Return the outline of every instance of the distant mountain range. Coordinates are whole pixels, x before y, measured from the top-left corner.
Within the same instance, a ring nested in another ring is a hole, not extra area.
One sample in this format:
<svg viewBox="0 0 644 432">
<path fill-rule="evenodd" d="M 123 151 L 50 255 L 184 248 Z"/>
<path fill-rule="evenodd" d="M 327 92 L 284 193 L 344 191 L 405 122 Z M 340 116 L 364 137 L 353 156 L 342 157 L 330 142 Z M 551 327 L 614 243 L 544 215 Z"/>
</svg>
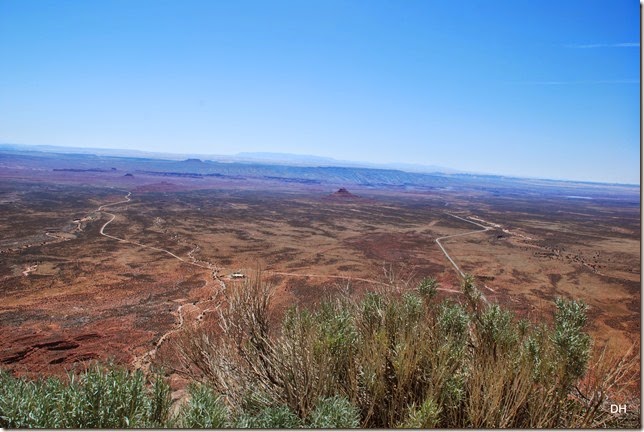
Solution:
<svg viewBox="0 0 644 432">
<path fill-rule="evenodd" d="M 71 154 L 84 154 L 102 156 L 156 158 L 156 159 L 177 160 L 193 159 L 210 160 L 218 162 L 267 163 L 294 166 L 319 167 L 352 167 L 359 168 L 392 169 L 402 170 L 407 172 L 428 173 L 439 173 L 452 174 L 465 172 L 449 168 L 431 165 L 396 163 L 390 163 L 382 164 L 354 161 L 338 160 L 333 158 L 317 156 L 270 152 L 241 152 L 234 155 L 226 155 L 206 154 L 153 152 L 136 150 L 70 147 L 45 145 L 26 145 L 5 143 L 0 145 L 0 150 L 29 151 Z"/>
<path fill-rule="evenodd" d="M 451 168 L 432 165 L 413 164 L 405 163 L 387 163 L 383 164 L 353 161 L 339 160 L 332 158 L 309 155 L 298 155 L 285 153 L 263 152 L 242 152 L 237 154 L 233 157 L 238 161 L 265 162 L 279 163 L 288 165 L 311 166 L 357 167 L 362 168 L 391 169 L 395 169 L 408 172 L 427 173 L 441 173 L 448 174 L 465 173 Z"/>
<path fill-rule="evenodd" d="M 438 166 L 396 163 L 382 164 L 338 160 L 319 156 L 264 152 L 245 152 L 234 155 L 179 154 L 133 150 L 66 147 L 38 145 L 0 144 L 0 153 L 20 155 L 24 157 L 45 158 L 52 169 L 64 170 L 75 169 L 87 169 L 109 170 L 113 168 L 143 172 L 154 175 L 211 176 L 245 177 L 275 179 L 292 182 L 315 183 L 349 183 L 367 186 L 436 187 L 456 187 L 467 183 L 477 189 L 488 187 L 492 184 L 502 188 L 517 185 L 565 186 L 569 188 L 598 185 L 611 185 L 593 182 L 538 179 L 466 172 Z M 639 185 L 615 184 L 611 186 L 623 186 L 630 190 L 637 190 L 639 196 Z"/>
</svg>

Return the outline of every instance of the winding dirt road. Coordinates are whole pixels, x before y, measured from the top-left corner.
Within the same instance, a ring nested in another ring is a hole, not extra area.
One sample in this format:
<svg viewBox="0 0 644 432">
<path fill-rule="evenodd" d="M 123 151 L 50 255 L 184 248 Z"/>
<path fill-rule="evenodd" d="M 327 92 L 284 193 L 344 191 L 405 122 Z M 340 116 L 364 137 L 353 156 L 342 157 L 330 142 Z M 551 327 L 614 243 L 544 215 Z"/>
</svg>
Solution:
<svg viewBox="0 0 644 432">
<path fill-rule="evenodd" d="M 188 254 L 190 261 L 183 258 L 168 250 L 122 238 L 105 233 L 106 227 L 116 219 L 116 215 L 105 211 L 106 208 L 130 202 L 131 192 L 128 191 L 124 200 L 112 203 L 102 205 L 96 210 L 112 217 L 101 227 L 99 232 L 101 235 L 114 240 L 165 253 L 173 258 L 190 265 L 209 270 L 213 279 L 220 283 L 220 289 L 214 289 L 213 295 L 206 301 L 214 300 L 222 291 L 226 289 L 226 285 L 218 275 L 219 269 L 214 264 L 196 259 L 193 255 L 198 247 L 193 248 Z M 184 327 L 185 321 L 183 314 L 183 308 L 189 304 L 196 306 L 202 301 L 197 301 L 196 303 L 188 302 L 179 305 L 176 311 L 178 317 L 178 321 L 175 326 L 160 337 L 152 349 L 133 359 L 132 364 L 136 369 L 140 369 L 147 373 L 152 362 L 162 344 L 173 334 L 179 331 Z M 197 320 L 200 320 L 206 312 L 212 309 L 204 309 L 199 315 Z M 209 284 L 209 279 L 206 278 L 204 287 Z"/>
<path fill-rule="evenodd" d="M 484 232 L 492 229 L 492 227 L 485 226 L 467 219 L 461 217 L 450 213 L 445 213 L 451 216 L 460 220 L 473 224 L 482 228 L 483 229 L 471 231 L 464 233 L 446 236 L 434 239 L 444 254 L 453 266 L 461 278 L 465 278 L 465 273 L 461 270 L 455 262 L 450 256 L 444 247 L 441 243 L 441 240 L 446 240 L 452 238 L 475 234 Z"/>
<path fill-rule="evenodd" d="M 125 200 L 100 206 L 97 210 L 111 216 L 111 219 L 106 222 L 101 228 L 99 233 L 104 236 L 119 241 L 135 245 L 141 247 L 154 250 L 165 253 L 176 259 L 188 264 L 207 269 L 214 270 L 214 266 L 210 265 L 205 265 L 197 263 L 196 260 L 190 261 L 183 258 L 165 249 L 160 248 L 143 244 L 104 233 L 105 228 L 112 222 L 115 220 L 116 216 L 115 214 L 104 211 L 105 208 L 124 203 L 131 202 L 131 192 L 128 192 Z"/>
<path fill-rule="evenodd" d="M 130 195 L 131 197 L 131 192 L 128 191 L 126 197 L 125 195 L 125 200 L 120 201 L 106 204 L 99 206 L 96 211 L 102 211 L 104 208 L 120 204 L 130 202 L 131 200 Z"/>
<path fill-rule="evenodd" d="M 485 226 L 476 222 L 464 218 L 450 213 L 445 213 L 451 216 L 458 219 L 472 224 L 481 227 L 482 229 L 454 235 L 440 237 L 435 240 L 438 245 L 447 258 L 456 270 L 458 275 L 463 279 L 465 278 L 465 274 L 458 266 L 455 262 L 450 256 L 440 241 L 442 240 L 485 232 L 494 228 L 489 226 Z M 481 291 L 481 297 L 486 304 L 489 304 L 489 302 L 485 295 Z M 497 292 L 491 288 L 484 284 L 485 288 L 494 293 Z"/>
</svg>

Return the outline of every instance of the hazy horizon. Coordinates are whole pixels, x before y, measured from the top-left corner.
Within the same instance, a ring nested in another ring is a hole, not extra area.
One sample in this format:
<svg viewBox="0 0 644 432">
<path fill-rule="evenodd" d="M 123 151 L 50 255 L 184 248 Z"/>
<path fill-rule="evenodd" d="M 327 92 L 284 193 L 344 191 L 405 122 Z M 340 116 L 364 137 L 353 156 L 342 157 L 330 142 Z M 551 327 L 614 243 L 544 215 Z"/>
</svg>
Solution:
<svg viewBox="0 0 644 432">
<path fill-rule="evenodd" d="M 111 0 L 92 2 L 70 1 L 0 2 L 0 56 L 8 66 L 0 74 L 0 142 L 33 145 L 134 150 L 163 153 L 228 155 L 263 152 L 307 155 L 374 164 L 412 164 L 444 167 L 464 172 L 518 177 L 630 184 L 640 184 L 640 5 L 633 1 L 553 1 L 535 2 L 471 1 L 465 6 L 448 1 L 368 2 L 331 0 L 319 1 L 187 1 L 177 2 Z"/>
<path fill-rule="evenodd" d="M 610 182 L 534 176 L 508 175 L 492 172 L 463 171 L 450 167 L 405 163 L 388 162 L 380 164 L 357 160 L 341 160 L 329 157 L 307 154 L 264 152 L 242 152 L 231 154 L 186 153 L 150 151 L 146 150 L 90 147 L 79 147 L 44 145 L 30 145 L 10 143 L 0 143 L 0 152 L 3 146 L 16 147 L 23 147 L 29 151 L 38 151 L 55 153 L 56 149 L 67 150 L 63 153 L 78 154 L 76 150 L 83 150 L 84 154 L 111 157 L 128 157 L 135 158 L 140 157 L 159 158 L 168 157 L 172 160 L 184 160 L 188 158 L 201 158 L 205 161 L 218 162 L 225 162 L 252 163 L 273 165 L 316 167 L 325 166 L 390 170 L 397 170 L 410 173 L 415 173 L 504 177 L 531 180 L 538 180 L 577 183 L 593 183 L 605 185 L 628 186 L 640 187 L 640 183 Z"/>
</svg>

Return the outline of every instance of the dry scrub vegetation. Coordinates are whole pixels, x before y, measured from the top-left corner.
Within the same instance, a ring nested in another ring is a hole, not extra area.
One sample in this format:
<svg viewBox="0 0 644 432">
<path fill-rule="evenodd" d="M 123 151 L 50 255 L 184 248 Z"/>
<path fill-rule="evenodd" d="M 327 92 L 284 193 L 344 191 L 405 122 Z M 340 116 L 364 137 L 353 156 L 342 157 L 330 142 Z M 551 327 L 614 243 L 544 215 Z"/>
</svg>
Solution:
<svg viewBox="0 0 644 432">
<path fill-rule="evenodd" d="M 632 379 L 633 353 L 617 358 L 604 351 L 593 353 L 592 341 L 584 329 L 586 322 L 586 306 L 580 301 L 556 300 L 552 325 L 517 320 L 512 313 L 486 301 L 468 276 L 462 284 L 466 302 L 436 301 L 436 280 L 424 279 L 415 290 L 403 289 L 393 283 L 357 298 L 342 294 L 327 300 L 312 309 L 290 308 L 277 326 L 273 325 L 270 304 L 272 290 L 258 277 L 228 287 L 220 314 L 220 329 L 195 328 L 184 331 L 175 347 L 176 364 L 172 368 L 191 378 L 187 400 L 173 411 L 170 406 L 169 387 L 160 376 L 147 383 L 140 372 L 96 368 L 66 383 L 53 379 L 31 382 L 0 373 L 0 427 L 201 427 L 328 428 L 332 427 L 407 428 L 561 428 L 640 427 L 639 411 L 619 416 L 611 415 L 608 405 L 614 402 L 624 402 L 622 393 Z"/>
<path fill-rule="evenodd" d="M 184 334 L 177 346 L 181 372 L 212 389 L 222 398 L 220 402 L 236 415 L 256 411 L 259 407 L 283 407 L 305 424 L 322 401 L 337 397 L 356 413 L 361 427 L 463 428 L 541 428 L 621 426 L 639 424 L 639 413 L 632 413 L 630 418 L 612 416 L 607 405 L 624 396 L 620 393 L 633 378 L 631 371 L 637 358 L 630 353 L 617 359 L 602 350 L 591 363 L 592 341 L 585 331 L 586 307 L 582 302 L 557 299 L 553 325 L 530 323 L 524 320 L 516 320 L 512 313 L 484 300 L 470 277 L 463 282 L 466 304 L 435 301 L 436 280 L 426 278 L 415 291 L 402 290 L 394 284 L 366 294 L 361 300 L 344 295 L 323 302 L 314 310 L 293 308 L 287 311 L 278 330 L 269 326 L 271 289 L 256 278 L 248 283 L 229 287 L 225 308 L 221 312 L 221 328 L 214 331 L 195 329 Z"/>
</svg>

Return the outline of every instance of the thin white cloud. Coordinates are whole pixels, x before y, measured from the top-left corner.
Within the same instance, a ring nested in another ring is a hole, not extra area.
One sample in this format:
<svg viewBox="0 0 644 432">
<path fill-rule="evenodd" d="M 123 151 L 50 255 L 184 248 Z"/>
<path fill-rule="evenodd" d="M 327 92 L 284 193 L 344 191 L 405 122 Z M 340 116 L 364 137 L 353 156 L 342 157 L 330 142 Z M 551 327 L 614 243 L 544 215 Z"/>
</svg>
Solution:
<svg viewBox="0 0 644 432">
<path fill-rule="evenodd" d="M 638 47 L 640 46 L 639 42 L 625 42 L 621 43 L 605 43 L 583 44 L 571 44 L 563 45 L 567 48 L 582 49 L 605 48 L 623 48 Z"/>
</svg>

